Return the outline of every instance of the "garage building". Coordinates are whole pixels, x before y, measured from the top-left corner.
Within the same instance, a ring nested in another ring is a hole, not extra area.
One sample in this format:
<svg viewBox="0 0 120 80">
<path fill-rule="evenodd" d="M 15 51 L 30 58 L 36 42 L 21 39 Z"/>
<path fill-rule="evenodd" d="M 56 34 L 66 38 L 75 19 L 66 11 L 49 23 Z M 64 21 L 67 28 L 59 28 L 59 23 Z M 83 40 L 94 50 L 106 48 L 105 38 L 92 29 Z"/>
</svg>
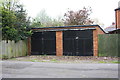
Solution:
<svg viewBox="0 0 120 80">
<path fill-rule="evenodd" d="M 98 54 L 98 34 L 103 34 L 105 33 L 103 29 L 98 25 L 78 25 L 74 26 L 68 26 L 52 27 L 36 28 L 32 28 L 33 31 L 33 35 L 29 39 L 28 43 L 29 49 L 28 48 L 29 54 L 30 55 L 51 55 L 64 56 L 62 55 L 67 56 L 97 56 Z"/>
</svg>

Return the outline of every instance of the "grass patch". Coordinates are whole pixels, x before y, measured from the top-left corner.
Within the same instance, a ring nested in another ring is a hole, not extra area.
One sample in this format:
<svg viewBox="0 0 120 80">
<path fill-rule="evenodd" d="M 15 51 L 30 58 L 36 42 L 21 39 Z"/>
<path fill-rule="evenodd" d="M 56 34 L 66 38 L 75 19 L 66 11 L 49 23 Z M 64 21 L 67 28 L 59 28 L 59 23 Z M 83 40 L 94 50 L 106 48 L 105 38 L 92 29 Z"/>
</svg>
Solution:
<svg viewBox="0 0 120 80">
<path fill-rule="evenodd" d="M 59 62 L 59 61 L 55 59 L 51 59 L 50 61 L 55 62 Z"/>
<path fill-rule="evenodd" d="M 108 63 L 105 61 L 100 61 L 97 63 Z"/>
<path fill-rule="evenodd" d="M 40 61 L 36 59 L 33 59 L 29 61 L 35 62 L 39 62 Z"/>
<path fill-rule="evenodd" d="M 115 63 L 120 64 L 120 61 L 106 61 L 108 62 L 104 61 L 100 61 L 97 63 Z"/>
<path fill-rule="evenodd" d="M 49 56 L 45 54 L 43 55 L 39 55 L 42 56 Z"/>
<path fill-rule="evenodd" d="M 55 59 L 47 60 L 41 60 L 41 61 L 37 59 L 32 59 L 29 61 L 36 62 L 59 62 L 59 61 Z"/>
<path fill-rule="evenodd" d="M 9 60 L 18 60 L 16 58 L 12 58 Z"/>
<path fill-rule="evenodd" d="M 111 63 L 116 63 L 120 64 L 120 61 L 111 61 Z"/>
</svg>

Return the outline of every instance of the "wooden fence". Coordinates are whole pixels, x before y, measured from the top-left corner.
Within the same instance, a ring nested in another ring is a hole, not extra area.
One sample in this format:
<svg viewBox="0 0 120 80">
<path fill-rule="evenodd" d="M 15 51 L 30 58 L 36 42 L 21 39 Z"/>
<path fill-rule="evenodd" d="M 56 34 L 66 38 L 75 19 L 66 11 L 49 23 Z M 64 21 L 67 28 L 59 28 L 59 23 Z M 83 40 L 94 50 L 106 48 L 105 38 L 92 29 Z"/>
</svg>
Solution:
<svg viewBox="0 0 120 80">
<path fill-rule="evenodd" d="M 119 56 L 120 52 L 119 54 L 120 50 L 119 47 L 120 49 L 120 34 L 101 34 L 103 35 L 99 35 L 98 38 L 98 50 L 99 56 L 109 56 L 114 57 L 117 56 L 115 57 Z"/>
<path fill-rule="evenodd" d="M 10 58 L 15 57 L 26 56 L 27 54 L 28 49 L 27 46 L 27 41 L 22 41 L 22 40 L 16 43 L 13 41 L 8 41 L 8 42 L 7 44 L 5 40 L 1 40 L 3 41 L 0 41 L 0 54 L 1 58 Z"/>
</svg>

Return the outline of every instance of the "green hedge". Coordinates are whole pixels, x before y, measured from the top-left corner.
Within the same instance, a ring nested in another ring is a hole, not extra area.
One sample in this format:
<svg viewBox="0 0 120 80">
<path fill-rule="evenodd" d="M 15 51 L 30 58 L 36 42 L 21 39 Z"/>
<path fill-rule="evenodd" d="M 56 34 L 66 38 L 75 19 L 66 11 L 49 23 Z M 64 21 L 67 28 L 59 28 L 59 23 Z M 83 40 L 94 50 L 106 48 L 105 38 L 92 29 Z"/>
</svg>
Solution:
<svg viewBox="0 0 120 80">
<path fill-rule="evenodd" d="M 115 57 L 120 56 L 118 54 L 120 51 L 120 49 L 118 49 L 120 46 L 120 34 L 101 34 L 103 35 L 98 35 L 98 50 L 99 56 L 108 56 Z"/>
</svg>

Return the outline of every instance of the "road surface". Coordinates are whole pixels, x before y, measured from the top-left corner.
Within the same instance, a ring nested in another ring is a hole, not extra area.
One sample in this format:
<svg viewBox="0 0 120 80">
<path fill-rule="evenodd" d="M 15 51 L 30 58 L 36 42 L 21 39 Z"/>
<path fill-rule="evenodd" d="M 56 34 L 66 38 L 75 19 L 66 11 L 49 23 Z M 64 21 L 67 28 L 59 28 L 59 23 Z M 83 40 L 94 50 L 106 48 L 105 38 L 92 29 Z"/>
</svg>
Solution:
<svg viewBox="0 0 120 80">
<path fill-rule="evenodd" d="M 102 64 L 84 63 L 55 63 L 39 62 L 33 62 L 17 61 L 2 61 L 2 77 L 5 78 L 118 78 L 118 64 L 104 64 L 100 63 Z"/>
</svg>

